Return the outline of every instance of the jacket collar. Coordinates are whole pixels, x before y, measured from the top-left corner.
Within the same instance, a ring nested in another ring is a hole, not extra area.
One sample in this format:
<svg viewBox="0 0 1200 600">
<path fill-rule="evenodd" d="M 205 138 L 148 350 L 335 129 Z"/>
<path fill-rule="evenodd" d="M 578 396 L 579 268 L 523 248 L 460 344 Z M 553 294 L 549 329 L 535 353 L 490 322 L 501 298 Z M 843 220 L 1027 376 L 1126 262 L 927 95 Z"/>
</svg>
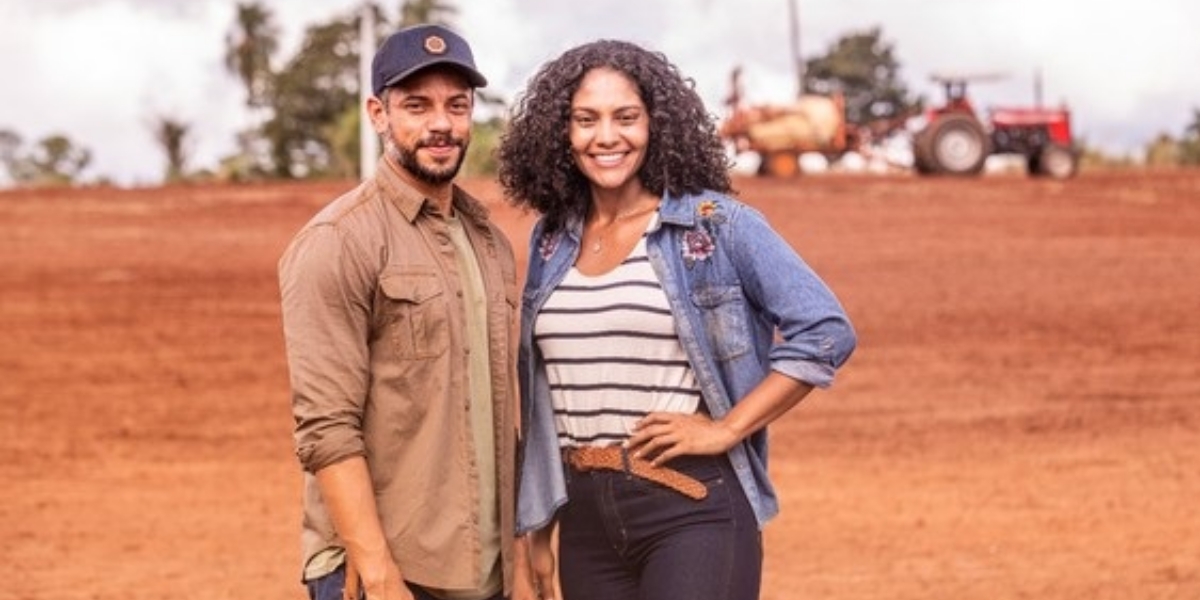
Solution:
<svg viewBox="0 0 1200 600">
<path fill-rule="evenodd" d="M 695 227 L 697 215 L 694 207 L 696 196 L 691 195 L 673 196 L 665 193 L 660 208 L 660 223 L 688 228 Z"/>
</svg>

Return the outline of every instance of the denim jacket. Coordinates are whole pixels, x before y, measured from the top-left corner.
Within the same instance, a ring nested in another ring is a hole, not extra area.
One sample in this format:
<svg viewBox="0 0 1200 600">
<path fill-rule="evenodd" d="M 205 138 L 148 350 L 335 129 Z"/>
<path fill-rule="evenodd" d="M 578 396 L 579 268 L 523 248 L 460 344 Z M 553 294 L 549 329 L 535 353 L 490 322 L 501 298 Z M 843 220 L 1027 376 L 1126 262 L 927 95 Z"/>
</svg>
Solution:
<svg viewBox="0 0 1200 600">
<path fill-rule="evenodd" d="M 772 370 L 819 387 L 826 387 L 856 346 L 856 335 L 838 300 L 786 241 L 773 230 L 759 211 L 727 196 L 710 191 L 695 195 L 663 198 L 658 226 L 647 234 L 647 252 L 672 309 L 679 338 L 693 368 L 709 414 L 719 420 Z M 579 252 L 582 223 L 577 220 L 562 230 L 546 235 L 542 221 L 532 231 L 528 269 L 522 303 L 518 374 L 520 382 L 523 438 L 518 501 L 518 532 L 533 531 L 550 523 L 557 509 L 567 502 L 565 480 L 551 406 L 550 392 L 544 362 L 533 340 L 533 326 L 544 303 L 573 265 Z M 767 435 L 764 427 L 727 452 L 761 527 L 778 512 L 778 503 L 767 474 Z"/>
</svg>

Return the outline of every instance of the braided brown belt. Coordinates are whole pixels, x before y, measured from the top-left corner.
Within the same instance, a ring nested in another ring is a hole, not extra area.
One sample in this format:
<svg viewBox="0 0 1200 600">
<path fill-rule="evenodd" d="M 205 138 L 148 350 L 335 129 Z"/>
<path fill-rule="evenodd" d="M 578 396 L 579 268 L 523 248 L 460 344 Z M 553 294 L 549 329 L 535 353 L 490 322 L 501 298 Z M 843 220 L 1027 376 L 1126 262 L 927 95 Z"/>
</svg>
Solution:
<svg viewBox="0 0 1200 600">
<path fill-rule="evenodd" d="M 697 479 L 671 468 L 661 466 L 657 467 L 648 461 L 630 455 L 620 446 L 585 446 L 564 449 L 564 460 L 578 471 L 605 470 L 627 472 L 647 480 L 657 483 L 695 500 L 703 500 L 707 495 L 707 487 Z"/>
</svg>

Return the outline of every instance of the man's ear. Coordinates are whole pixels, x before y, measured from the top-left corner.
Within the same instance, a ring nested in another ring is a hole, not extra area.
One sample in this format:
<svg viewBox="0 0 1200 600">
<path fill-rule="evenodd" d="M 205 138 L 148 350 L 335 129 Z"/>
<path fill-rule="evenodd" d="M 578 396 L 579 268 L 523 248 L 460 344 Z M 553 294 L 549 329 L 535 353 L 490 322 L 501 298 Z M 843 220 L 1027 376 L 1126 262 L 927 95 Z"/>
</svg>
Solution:
<svg viewBox="0 0 1200 600">
<path fill-rule="evenodd" d="M 373 128 L 377 134 L 382 134 L 386 132 L 388 126 L 386 108 L 382 99 L 375 96 L 367 97 L 365 105 L 366 116 L 369 118 Z"/>
</svg>

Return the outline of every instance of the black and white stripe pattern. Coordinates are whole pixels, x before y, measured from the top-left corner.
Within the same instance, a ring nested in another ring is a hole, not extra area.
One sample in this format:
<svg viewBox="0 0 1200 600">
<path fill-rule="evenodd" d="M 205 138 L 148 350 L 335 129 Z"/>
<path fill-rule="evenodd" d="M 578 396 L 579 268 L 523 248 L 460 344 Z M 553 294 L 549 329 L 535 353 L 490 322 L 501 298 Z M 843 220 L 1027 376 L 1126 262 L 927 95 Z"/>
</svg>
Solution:
<svg viewBox="0 0 1200 600">
<path fill-rule="evenodd" d="M 595 277 L 584 276 L 573 268 L 548 299 L 535 324 L 535 340 L 546 362 L 560 444 L 566 446 L 605 445 L 627 439 L 635 422 L 646 414 L 657 411 L 691 413 L 698 409 L 700 394 L 693 373 L 680 344 L 666 298 L 646 255 L 644 237 L 627 259 L 611 272 Z"/>
</svg>

